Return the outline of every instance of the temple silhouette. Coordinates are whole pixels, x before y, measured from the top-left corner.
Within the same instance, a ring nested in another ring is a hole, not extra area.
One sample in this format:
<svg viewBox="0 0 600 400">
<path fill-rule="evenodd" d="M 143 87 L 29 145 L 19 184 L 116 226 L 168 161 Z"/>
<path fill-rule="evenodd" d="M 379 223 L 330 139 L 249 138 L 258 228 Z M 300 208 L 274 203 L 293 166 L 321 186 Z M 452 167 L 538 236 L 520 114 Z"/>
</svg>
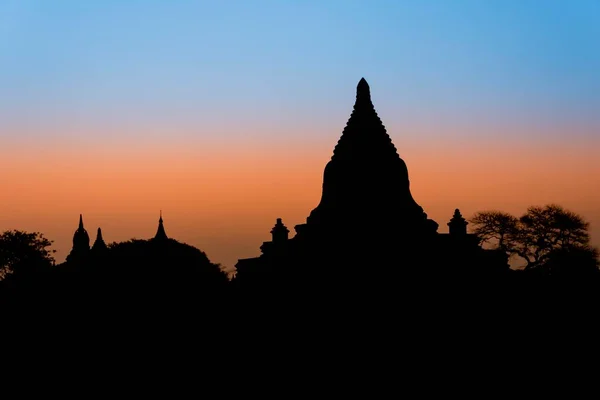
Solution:
<svg viewBox="0 0 600 400">
<path fill-rule="evenodd" d="M 305 223 L 294 226 L 295 235 L 289 239 L 289 230 L 284 224 L 282 218 L 278 218 L 271 232 L 272 240 L 261 244 L 261 256 L 239 260 L 236 265 L 236 280 L 243 282 L 253 281 L 269 276 L 282 275 L 292 271 L 296 278 L 306 273 L 307 280 L 315 277 L 314 265 L 324 267 L 317 274 L 322 277 L 329 272 L 334 280 L 342 274 L 352 274 L 353 269 L 363 278 L 370 264 L 385 265 L 386 273 L 402 270 L 407 273 L 438 268 L 437 272 L 444 272 L 440 263 L 457 263 L 466 268 L 484 263 L 508 268 L 507 259 L 497 252 L 482 249 L 476 236 L 467 232 L 467 222 L 457 208 L 447 224 L 450 233 L 438 233 L 438 223 L 429 218 L 412 196 L 407 165 L 399 155 L 373 105 L 369 85 L 363 77 L 358 84 L 354 109 L 324 171 L 321 201 L 310 213 Z"/>
<path fill-rule="evenodd" d="M 324 169 L 321 201 L 309 214 L 305 223 L 296 225 L 293 237 L 281 218 L 277 218 L 271 231 L 272 239 L 260 245 L 261 254 L 253 258 L 240 259 L 235 266 L 234 285 L 252 288 L 263 285 L 279 286 L 283 288 L 322 284 L 326 287 L 373 280 L 379 285 L 383 276 L 406 282 L 415 277 L 442 278 L 479 275 L 509 269 L 507 255 L 501 251 L 483 249 L 477 236 L 467 232 L 468 223 L 457 207 L 447 223 L 450 232 L 438 233 L 439 224 L 428 216 L 412 195 L 407 165 L 400 156 L 377 113 L 371 99 L 370 87 L 363 77 L 358 84 L 354 108 L 330 159 Z M 79 225 L 73 236 L 73 247 L 66 260 L 66 265 L 75 266 L 104 259 L 108 249 L 99 227 L 92 247 L 80 214 Z M 135 253 L 143 248 L 150 253 L 165 254 L 168 247 L 170 255 L 189 252 L 186 246 L 167 236 L 161 210 L 154 238 L 145 241 L 135 240 L 128 245 L 119 246 Z M 209 261 L 202 252 L 201 263 L 208 265 Z"/>
<path fill-rule="evenodd" d="M 73 236 L 73 246 L 71 251 L 65 260 L 70 263 L 75 263 L 80 262 L 86 258 L 89 254 L 90 250 L 90 239 L 87 231 L 84 227 L 82 214 L 80 214 L 79 223 L 78 227 Z M 99 238 L 101 241 L 101 232 L 99 229 Z"/>
<path fill-rule="evenodd" d="M 229 282 L 226 273 L 221 269 L 219 264 L 212 263 L 204 252 L 197 248 L 167 236 L 161 211 L 160 211 L 156 233 L 148 239 L 132 239 L 107 245 L 104 240 L 101 228 L 97 229 L 96 239 L 91 247 L 89 235 L 84 226 L 83 215 L 80 215 L 79 224 L 73 235 L 73 246 L 64 263 L 57 266 L 54 281 L 55 292 L 60 287 L 60 295 L 56 296 L 56 301 L 69 308 L 72 299 L 76 298 L 97 310 L 110 310 L 118 314 L 118 309 L 127 305 L 134 306 L 141 298 L 146 304 L 143 308 L 152 313 L 163 307 L 177 307 L 181 309 L 192 307 L 200 297 L 219 291 Z"/>
<path fill-rule="evenodd" d="M 98 226 L 96 238 L 92 246 L 90 248 L 90 238 L 88 233 L 84 226 L 82 213 L 80 214 L 78 227 L 74 233 L 73 238 L 73 245 L 69 254 L 66 258 L 66 262 L 70 264 L 75 264 L 85 262 L 92 255 L 100 254 L 108 249 L 108 247 L 102 236 L 102 230 Z M 155 242 L 164 242 L 169 240 L 165 230 L 162 215 L 162 211 L 160 211 L 157 231 L 155 235 L 152 239 Z"/>
</svg>

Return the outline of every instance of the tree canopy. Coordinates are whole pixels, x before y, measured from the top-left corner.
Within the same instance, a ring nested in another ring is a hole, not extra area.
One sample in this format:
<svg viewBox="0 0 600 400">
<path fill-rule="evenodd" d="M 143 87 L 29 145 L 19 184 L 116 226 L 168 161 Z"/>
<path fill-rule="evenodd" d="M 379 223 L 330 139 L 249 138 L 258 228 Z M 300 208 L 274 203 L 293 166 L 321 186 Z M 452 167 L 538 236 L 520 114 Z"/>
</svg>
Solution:
<svg viewBox="0 0 600 400">
<path fill-rule="evenodd" d="M 51 266 L 54 262 L 53 254 L 56 251 L 49 248 L 53 243 L 41 233 L 37 232 L 28 232 L 17 230 L 9 230 L 0 234 L 0 281 L 10 276 L 17 277 L 31 274 L 42 268 Z"/>
<path fill-rule="evenodd" d="M 474 233 L 480 237 L 483 242 L 512 256 L 520 257 L 526 264 L 525 269 L 555 265 L 573 264 L 582 262 L 592 266 L 594 259 L 597 267 L 598 251 L 590 245 L 589 223 L 581 216 L 556 204 L 551 204 L 543 206 L 530 206 L 525 213 L 518 218 L 508 213 L 497 211 L 485 211 L 476 213 L 470 220 L 474 227 Z"/>
</svg>

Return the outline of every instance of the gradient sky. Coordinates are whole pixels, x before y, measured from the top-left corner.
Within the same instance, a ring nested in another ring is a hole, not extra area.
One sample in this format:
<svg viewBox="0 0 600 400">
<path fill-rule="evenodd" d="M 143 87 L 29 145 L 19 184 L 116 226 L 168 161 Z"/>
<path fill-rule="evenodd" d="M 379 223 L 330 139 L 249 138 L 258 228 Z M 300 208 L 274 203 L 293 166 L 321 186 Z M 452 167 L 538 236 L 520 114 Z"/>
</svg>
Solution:
<svg viewBox="0 0 600 400">
<path fill-rule="evenodd" d="M 1 0 L 0 13 L 0 229 L 39 230 L 55 241 L 58 262 L 67 256 L 80 212 L 93 241 L 99 225 L 107 242 L 154 236 L 160 208 L 169 236 L 204 249 L 211 260 L 232 267 L 237 259 L 255 256 L 278 216 L 290 227 L 302 222 L 319 201 L 323 169 L 351 112 L 358 80 L 364 76 L 369 82 L 375 106 L 409 170 L 413 195 L 443 231 L 456 206 L 468 217 L 479 210 L 497 209 L 520 214 L 529 206 L 557 202 L 589 219 L 595 245 L 600 243 L 600 0 L 561 0 L 297 1 L 57 0 Z"/>
</svg>

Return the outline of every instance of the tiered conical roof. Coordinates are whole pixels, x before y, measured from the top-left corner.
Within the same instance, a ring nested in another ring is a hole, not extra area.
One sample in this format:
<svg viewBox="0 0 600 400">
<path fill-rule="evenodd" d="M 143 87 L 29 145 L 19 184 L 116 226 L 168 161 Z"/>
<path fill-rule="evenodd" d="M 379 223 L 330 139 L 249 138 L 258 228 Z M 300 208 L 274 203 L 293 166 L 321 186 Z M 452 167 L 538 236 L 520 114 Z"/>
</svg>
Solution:
<svg viewBox="0 0 600 400">
<path fill-rule="evenodd" d="M 352 113 L 334 150 L 332 158 L 325 167 L 322 196 L 319 204 L 311 213 L 307 221 L 308 225 L 328 225 L 325 231 L 339 230 L 352 237 L 353 232 L 359 232 L 363 235 L 371 235 L 372 230 L 389 227 L 406 232 L 436 232 L 437 224 L 429 219 L 412 197 L 406 164 L 400 157 L 373 105 L 369 85 L 363 77 L 357 85 L 356 99 Z"/>
<path fill-rule="evenodd" d="M 332 160 L 350 160 L 372 156 L 398 159 L 399 157 L 397 150 L 393 143 L 375 109 L 371 99 L 370 88 L 366 80 L 362 77 L 357 86 L 356 99 L 353 111 L 341 136 L 333 152 Z"/>
</svg>

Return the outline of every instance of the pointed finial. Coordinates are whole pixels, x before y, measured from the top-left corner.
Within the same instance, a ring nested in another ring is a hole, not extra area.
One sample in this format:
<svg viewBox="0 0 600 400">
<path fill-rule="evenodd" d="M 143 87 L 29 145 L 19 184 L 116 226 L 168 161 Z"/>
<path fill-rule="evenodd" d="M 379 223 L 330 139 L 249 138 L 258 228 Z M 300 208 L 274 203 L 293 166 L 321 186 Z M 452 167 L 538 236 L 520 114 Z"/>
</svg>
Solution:
<svg viewBox="0 0 600 400">
<path fill-rule="evenodd" d="M 362 99 L 370 101 L 370 89 L 368 84 L 364 77 L 362 77 L 357 86 L 357 100 Z"/>
<path fill-rule="evenodd" d="M 102 240 L 102 234 L 100 226 L 97 231 L 97 240 Z"/>
<path fill-rule="evenodd" d="M 363 76 L 359 82 L 357 86 L 357 91 L 358 93 L 365 92 L 368 94 L 370 90 L 369 84 L 367 82 Z"/>
<path fill-rule="evenodd" d="M 160 210 L 160 214 L 158 227 L 157 232 L 155 236 L 155 239 L 163 240 L 168 238 L 165 231 L 163 223 L 162 214 L 162 210 Z"/>
<path fill-rule="evenodd" d="M 83 225 L 82 214 L 80 214 L 79 227 L 79 229 L 83 229 L 84 228 Z"/>
</svg>

